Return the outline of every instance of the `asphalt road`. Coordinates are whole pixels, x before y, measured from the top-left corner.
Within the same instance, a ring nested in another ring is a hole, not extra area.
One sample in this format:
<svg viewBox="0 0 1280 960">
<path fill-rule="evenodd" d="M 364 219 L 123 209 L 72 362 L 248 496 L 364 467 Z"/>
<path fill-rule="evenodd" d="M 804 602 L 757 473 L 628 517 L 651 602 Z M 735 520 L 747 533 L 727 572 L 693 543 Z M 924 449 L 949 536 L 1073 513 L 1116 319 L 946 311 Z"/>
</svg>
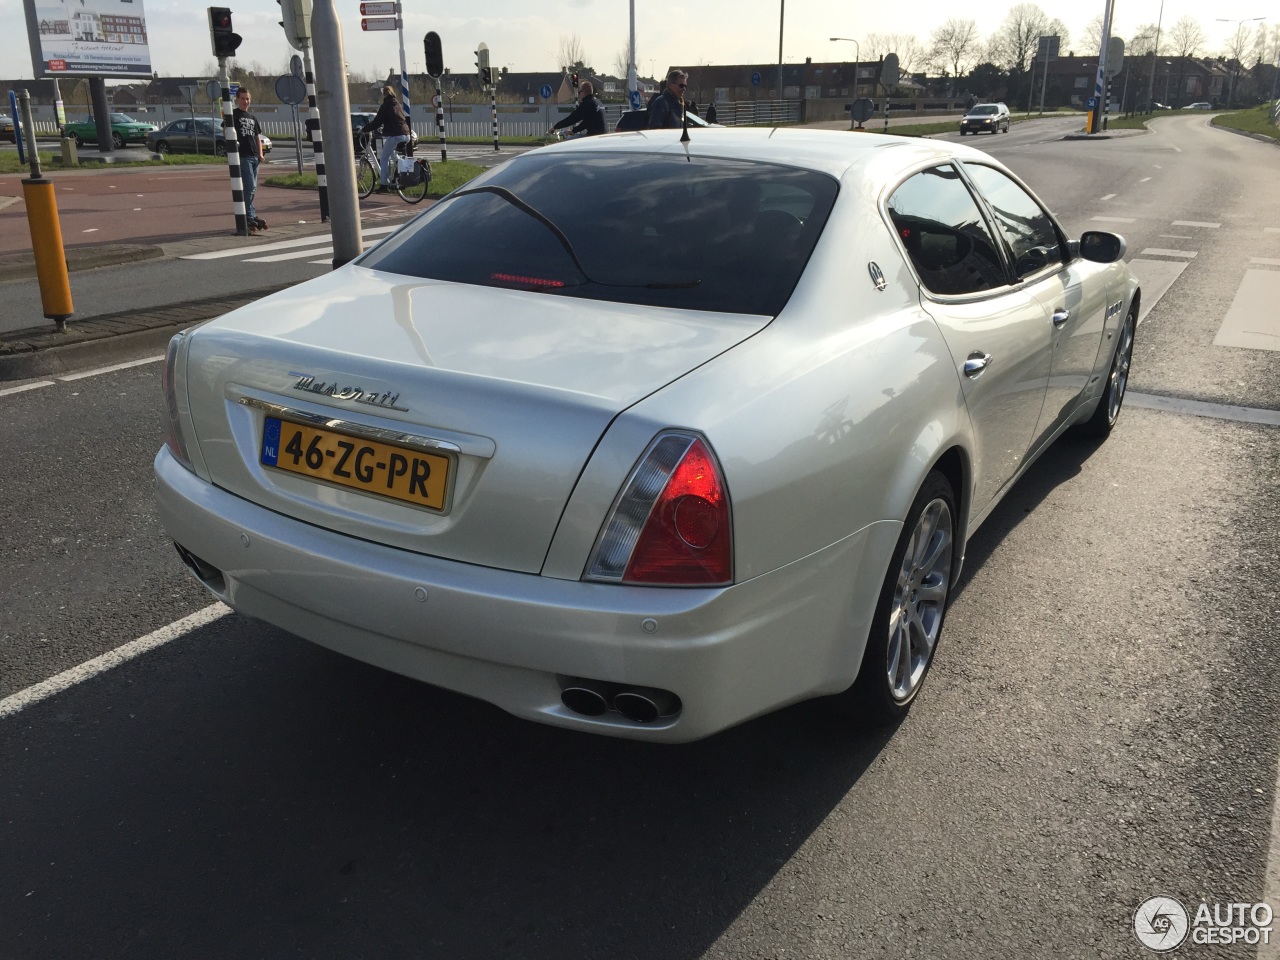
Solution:
<svg viewBox="0 0 1280 960">
<path fill-rule="evenodd" d="M 1153 396 L 1279 410 L 1280 352 L 1212 346 L 1216 332 L 1258 259 L 1280 259 L 1275 149 L 1201 126 L 1197 118 L 1168 118 L 1149 136 L 1083 144 L 1015 132 L 978 141 L 1022 173 L 1074 229 L 1120 227 L 1151 276 L 1182 267 L 1139 327 L 1129 407 L 1106 444 L 1063 441 L 1042 458 L 975 536 L 928 686 L 901 727 L 875 736 L 839 725 L 821 703 L 801 705 L 693 745 L 664 747 L 600 739 L 519 722 L 489 706 L 366 667 L 234 615 L 214 616 L 165 645 L 0 720 L 1 956 L 569 958 L 1146 957 L 1133 934 L 1134 909 L 1149 896 L 1168 893 L 1191 905 L 1263 900 L 1276 784 L 1280 689 L 1276 668 L 1280 427 L 1143 408 Z M 150 510 L 150 458 L 160 443 L 157 363 L 0 395 L 0 501 L 4 604 L 0 619 L 0 700 L 209 606 L 169 547 Z M 1176 956 L 1254 958 L 1255 947 L 1186 945 Z"/>
</svg>

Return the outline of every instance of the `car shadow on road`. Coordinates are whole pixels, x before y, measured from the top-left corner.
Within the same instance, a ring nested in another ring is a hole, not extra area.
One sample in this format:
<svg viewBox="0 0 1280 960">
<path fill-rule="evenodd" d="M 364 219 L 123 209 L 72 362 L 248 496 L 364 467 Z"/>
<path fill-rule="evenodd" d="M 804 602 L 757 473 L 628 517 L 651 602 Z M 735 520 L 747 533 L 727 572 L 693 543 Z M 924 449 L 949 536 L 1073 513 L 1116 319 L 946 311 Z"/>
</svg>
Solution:
<svg viewBox="0 0 1280 960">
<path fill-rule="evenodd" d="M 1061 485 L 1077 477 L 1085 464 L 1100 448 L 1105 441 L 1077 436 L 1069 432 L 1049 447 L 1016 483 L 967 543 L 964 569 L 952 592 L 953 600 L 961 595 L 976 572 L 1017 526 Z"/>
<path fill-rule="evenodd" d="M 811 704 L 790 708 L 693 745 L 665 746 L 594 737 L 519 721 L 486 704 L 369 667 L 234 615 L 0 722 L 0 778 L 7 790 L 0 830 L 0 902 L 6 903 L 5 953 L 9 957 L 99 955 L 252 957 L 651 958 L 699 958 L 752 903 L 864 774 L 892 733 L 869 735 L 834 726 Z"/>
</svg>

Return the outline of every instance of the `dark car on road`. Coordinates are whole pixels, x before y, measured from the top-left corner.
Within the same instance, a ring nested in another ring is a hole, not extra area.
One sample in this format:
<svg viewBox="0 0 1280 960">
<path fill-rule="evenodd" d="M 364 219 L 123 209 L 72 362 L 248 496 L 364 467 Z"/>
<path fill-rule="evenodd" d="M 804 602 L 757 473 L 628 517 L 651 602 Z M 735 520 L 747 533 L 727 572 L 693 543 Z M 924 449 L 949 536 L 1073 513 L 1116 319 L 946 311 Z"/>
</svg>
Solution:
<svg viewBox="0 0 1280 960">
<path fill-rule="evenodd" d="M 223 129 L 219 122 L 211 119 L 196 118 L 175 120 L 161 128 L 148 134 L 146 140 L 147 147 L 157 154 L 176 153 L 211 153 L 217 156 L 224 156 L 226 152 Z M 260 135 L 264 154 L 271 152 L 273 145 L 269 137 Z"/>
<path fill-rule="evenodd" d="M 1009 131 L 1010 123 L 1010 111 L 1004 103 L 981 103 L 971 107 L 961 121 L 959 131 L 962 136 L 967 133 L 989 132 L 995 134 Z"/>
<path fill-rule="evenodd" d="M 13 118 L 6 114 L 0 114 L 0 141 L 16 142 L 15 122 Z"/>
</svg>

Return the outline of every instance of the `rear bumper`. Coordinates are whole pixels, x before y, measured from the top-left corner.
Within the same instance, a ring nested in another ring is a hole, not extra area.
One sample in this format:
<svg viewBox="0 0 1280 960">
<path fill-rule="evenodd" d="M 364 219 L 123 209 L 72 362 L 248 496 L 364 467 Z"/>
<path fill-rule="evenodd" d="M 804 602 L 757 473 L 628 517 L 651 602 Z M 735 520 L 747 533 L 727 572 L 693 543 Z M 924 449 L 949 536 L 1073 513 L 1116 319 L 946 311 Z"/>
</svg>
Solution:
<svg viewBox="0 0 1280 960">
<path fill-rule="evenodd" d="M 718 589 L 642 588 L 564 580 L 449 561 L 370 543 L 290 519 L 212 486 L 183 468 L 163 448 L 155 460 L 159 517 L 174 540 L 218 572 L 202 579 L 211 592 L 236 610 L 356 659 L 487 701 L 526 719 L 610 735 L 674 743 L 697 739 L 792 702 L 845 689 L 855 679 L 875 603 L 900 524 L 876 523 L 817 553 L 745 583 Z M 573 712 L 561 703 L 561 692 L 571 678 L 673 691 L 683 704 L 678 714 L 641 724 L 612 711 L 595 718 Z"/>
</svg>

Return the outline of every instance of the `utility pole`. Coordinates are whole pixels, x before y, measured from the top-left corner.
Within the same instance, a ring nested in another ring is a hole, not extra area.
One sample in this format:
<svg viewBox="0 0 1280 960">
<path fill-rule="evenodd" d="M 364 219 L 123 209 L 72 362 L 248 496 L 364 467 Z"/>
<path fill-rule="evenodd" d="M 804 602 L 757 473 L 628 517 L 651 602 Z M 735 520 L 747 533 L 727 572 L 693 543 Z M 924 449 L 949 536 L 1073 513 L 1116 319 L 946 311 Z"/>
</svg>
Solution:
<svg viewBox="0 0 1280 960">
<path fill-rule="evenodd" d="M 311 24 L 317 72 L 317 99 L 321 117 L 330 132 L 330 146 L 327 172 L 332 188 L 330 195 L 331 230 L 334 244 L 333 267 L 341 267 L 362 253 L 362 239 L 357 192 L 354 154 L 342 32 L 333 0 L 314 0 Z"/>
</svg>

